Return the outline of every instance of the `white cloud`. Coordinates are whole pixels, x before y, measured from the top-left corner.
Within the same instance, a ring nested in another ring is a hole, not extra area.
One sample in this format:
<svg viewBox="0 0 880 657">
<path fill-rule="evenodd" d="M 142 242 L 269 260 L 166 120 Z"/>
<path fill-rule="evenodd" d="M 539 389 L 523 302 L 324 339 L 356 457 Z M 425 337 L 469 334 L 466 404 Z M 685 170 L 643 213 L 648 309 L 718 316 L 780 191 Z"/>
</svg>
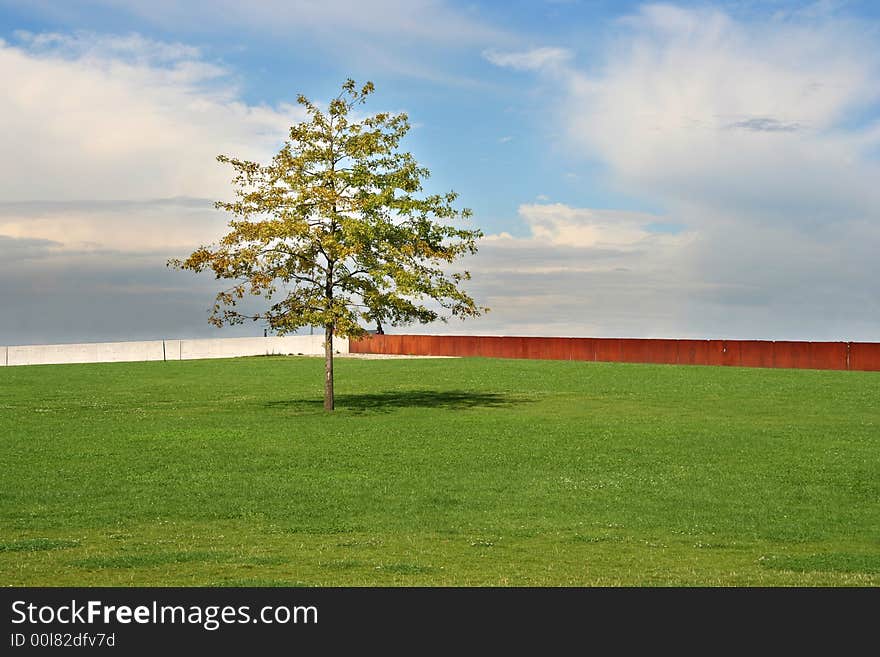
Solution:
<svg viewBox="0 0 880 657">
<path fill-rule="evenodd" d="M 469 287 L 479 300 L 493 309 L 488 315 L 465 324 L 451 323 L 443 328 L 451 332 L 526 335 L 553 335 L 622 337 L 687 336 L 703 327 L 682 327 L 679 320 L 685 298 L 705 284 L 689 281 L 678 259 L 694 238 L 689 234 L 655 233 L 651 228 L 661 218 L 647 213 L 573 207 L 561 203 L 520 205 L 519 215 L 529 232 L 523 238 L 504 233 L 489 236 L 482 242 L 479 254 L 463 264 L 474 275 Z M 437 331 L 437 327 L 411 327 L 406 330 Z"/>
<path fill-rule="evenodd" d="M 205 318 L 217 286 L 212 281 L 165 268 L 166 258 L 186 256 L 194 247 L 222 236 L 228 217 L 212 208 L 211 200 L 231 197 L 231 171 L 215 159 L 220 152 L 263 161 L 275 152 L 291 124 L 304 117 L 298 106 L 252 106 L 241 100 L 228 73 L 187 45 L 158 43 L 136 35 L 105 37 L 90 35 L 20 34 L 16 45 L 0 42 L 0 73 L 5 85 L 0 101 L 0 276 L 5 283 L 0 290 L 0 343 L 44 342 L 130 339 L 212 334 Z M 260 326 L 226 330 L 226 334 L 257 334 Z"/>
<path fill-rule="evenodd" d="M 611 242 L 620 268 L 580 273 L 574 268 L 541 279 L 549 297 L 565 289 L 577 299 L 563 311 L 572 327 L 579 315 L 607 336 L 609 327 L 631 335 L 880 340 L 880 300 L 875 289 L 880 276 L 880 162 L 879 158 L 880 45 L 871 28 L 824 13 L 780 17 L 763 24 L 741 22 L 718 10 L 649 5 L 626 19 L 589 71 L 578 69 L 570 58 L 552 69 L 530 66 L 542 76 L 547 113 L 565 127 L 566 147 L 603 166 L 603 181 L 616 190 L 664 210 L 658 221 L 686 225 L 688 238 L 652 249 L 639 241 L 640 223 L 585 222 L 593 211 L 561 207 L 546 225 L 532 216 L 532 235 L 553 243 L 574 242 L 586 260 L 593 258 L 599 241 Z M 638 309 L 639 318 L 621 315 L 621 305 Z"/>
<path fill-rule="evenodd" d="M 60 255 L 74 253 L 79 256 L 100 255 L 105 252 L 141 254 L 147 253 L 158 254 L 157 263 L 163 266 L 162 255 L 183 255 L 194 247 L 220 239 L 225 231 L 228 218 L 223 214 L 214 210 L 210 199 L 175 198 L 136 202 L 117 201 L 0 203 L 0 235 L 19 240 L 40 240 L 53 245 L 53 254 Z"/>
<path fill-rule="evenodd" d="M 201 59 L 201 51 L 196 47 L 180 43 L 168 43 L 149 39 L 135 33 L 124 35 L 101 35 L 99 38 L 89 33 L 69 34 L 61 33 L 35 33 L 19 29 L 15 34 L 18 40 L 34 53 L 41 52 L 57 56 L 63 55 L 69 58 L 82 58 L 86 56 L 97 59 L 118 59 L 136 61 L 149 65 L 161 62 L 173 64 L 181 60 L 192 61 Z"/>
<path fill-rule="evenodd" d="M 83 24 L 94 13 L 100 14 L 103 21 L 137 25 L 140 30 L 170 34 L 179 33 L 181 26 L 196 40 L 202 41 L 206 38 L 232 48 L 252 49 L 252 41 L 268 46 L 277 60 L 283 61 L 299 52 L 308 52 L 326 63 L 332 61 L 355 75 L 370 79 L 391 75 L 416 78 L 454 87 L 480 87 L 486 83 L 469 75 L 468 71 L 446 55 L 460 51 L 507 45 L 515 40 L 511 34 L 490 24 L 476 6 L 461 7 L 445 0 L 280 0 L 245 2 L 238 0 L 213 0 L 209 3 L 172 0 L 67 0 L 61 3 L 50 0 L 29 0 L 27 12 L 39 14 L 52 24 Z M 15 0 L 0 0 L 0 5 L 15 4 Z"/>
<path fill-rule="evenodd" d="M 304 116 L 297 106 L 253 106 L 241 101 L 225 70 L 200 58 L 197 50 L 178 44 L 161 44 L 138 36 L 100 37 L 93 35 L 23 34 L 20 45 L 0 44 L 0 73 L 6 90 L 0 97 L 0 140 L 5 145 L 0 157 L 0 196 L 5 200 L 44 199 L 123 199 L 186 196 L 220 198 L 229 194 L 230 171 L 214 160 L 220 152 L 261 160 L 275 151 L 290 124 Z"/>
<path fill-rule="evenodd" d="M 483 55 L 490 62 L 498 66 L 512 68 L 518 70 L 534 71 L 544 69 L 554 69 L 565 65 L 572 59 L 572 52 L 566 49 L 555 47 L 539 47 L 527 51 L 509 52 L 499 52 L 491 49 L 484 51 Z"/>
<path fill-rule="evenodd" d="M 618 185 L 676 206 L 679 202 L 707 204 L 730 211 L 734 206 L 749 210 L 771 206 L 801 210 L 817 206 L 841 210 L 848 215 L 880 206 L 876 180 L 880 166 L 860 153 L 874 138 L 878 124 L 846 129 L 846 121 L 880 99 L 880 50 L 874 37 L 852 24 L 836 20 L 776 22 L 764 25 L 742 24 L 715 10 L 686 10 L 656 4 L 646 7 L 626 22 L 626 30 L 606 56 L 601 73 L 589 75 L 570 69 L 563 117 L 575 144 L 600 157 L 611 169 Z"/>
<path fill-rule="evenodd" d="M 650 236 L 646 226 L 657 219 L 648 215 L 630 212 L 573 208 L 560 203 L 553 204 L 524 204 L 519 207 L 519 213 L 529 226 L 534 239 L 564 246 L 581 247 L 632 248 Z"/>
<path fill-rule="evenodd" d="M 264 38 L 307 40 L 311 43 L 327 49 L 348 48 L 380 43 L 390 46 L 389 42 L 427 45 L 440 44 L 460 46 L 464 44 L 484 44 L 502 37 L 502 32 L 485 21 L 474 11 L 462 11 L 442 0 L 321 0 L 262 0 L 245 3 L 238 0 L 213 0 L 208 11 L 204 4 L 174 0 L 73 0 L 63 3 L 45 0 L 32 0 L 30 7 L 58 20 L 63 20 L 86 4 L 86 9 L 96 9 L 105 13 L 119 12 L 161 28 L 173 29 L 183 25 L 194 31 L 234 30 L 237 35 L 254 31 Z"/>
</svg>

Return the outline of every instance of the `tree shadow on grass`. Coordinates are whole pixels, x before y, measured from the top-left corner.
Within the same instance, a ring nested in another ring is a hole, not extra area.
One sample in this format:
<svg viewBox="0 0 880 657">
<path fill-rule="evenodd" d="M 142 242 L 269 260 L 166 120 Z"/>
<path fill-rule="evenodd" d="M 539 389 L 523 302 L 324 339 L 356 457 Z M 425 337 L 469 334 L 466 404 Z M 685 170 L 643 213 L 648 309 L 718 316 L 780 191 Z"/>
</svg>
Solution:
<svg viewBox="0 0 880 657">
<path fill-rule="evenodd" d="M 390 412 L 400 408 L 422 407 L 449 410 L 462 410 L 480 408 L 493 408 L 510 407 L 533 400 L 506 393 L 462 391 L 409 390 L 362 394 L 338 394 L 335 399 L 336 409 L 357 412 Z M 264 402 L 266 407 L 305 411 L 314 411 L 323 409 L 323 399 L 290 399 Z"/>
</svg>

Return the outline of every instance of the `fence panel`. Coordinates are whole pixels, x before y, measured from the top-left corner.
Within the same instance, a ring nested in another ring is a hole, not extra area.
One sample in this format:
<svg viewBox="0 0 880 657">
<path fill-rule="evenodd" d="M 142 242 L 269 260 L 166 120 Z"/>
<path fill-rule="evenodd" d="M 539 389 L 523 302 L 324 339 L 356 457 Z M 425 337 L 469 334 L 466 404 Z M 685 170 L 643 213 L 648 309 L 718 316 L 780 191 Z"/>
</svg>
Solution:
<svg viewBox="0 0 880 657">
<path fill-rule="evenodd" d="M 769 341 L 748 340 L 746 341 L 738 341 L 740 349 L 740 354 L 739 365 L 745 367 L 773 367 L 773 343 Z"/>
<path fill-rule="evenodd" d="M 498 358 L 508 358 L 510 357 L 507 352 L 503 337 L 489 336 L 481 337 L 479 341 L 479 355 L 483 355 Z"/>
<path fill-rule="evenodd" d="M 546 348 L 547 358 L 555 360 L 570 360 L 571 356 L 571 349 L 570 340 L 567 338 L 546 338 L 544 343 Z"/>
<path fill-rule="evenodd" d="M 779 341 L 773 343 L 773 367 L 780 368 L 810 368 L 810 343 L 787 341 Z"/>
<path fill-rule="evenodd" d="M 844 342 L 810 342 L 808 347 L 810 356 L 809 359 L 809 367 L 812 369 L 847 369 L 847 359 L 848 345 Z"/>
<path fill-rule="evenodd" d="M 599 338 L 595 340 L 596 361 L 620 362 L 621 358 L 621 340 L 612 338 Z"/>
<path fill-rule="evenodd" d="M 639 363 L 649 362 L 650 346 L 646 340 L 625 338 L 620 340 L 620 347 L 621 351 L 620 362 Z"/>
<path fill-rule="evenodd" d="M 727 353 L 726 340 L 708 340 L 707 351 L 707 365 L 720 366 L 728 364 L 726 361 Z"/>
<path fill-rule="evenodd" d="M 677 363 L 687 365 L 709 365 L 709 341 L 705 340 L 677 340 Z"/>
<path fill-rule="evenodd" d="M 526 358 L 535 359 L 540 359 L 544 357 L 544 344 L 541 338 L 528 337 L 524 339 L 524 352 Z"/>
<path fill-rule="evenodd" d="M 511 355 L 511 357 L 518 358 L 528 358 L 528 346 L 530 339 L 526 337 L 505 337 L 505 341 L 508 343 Z"/>
<path fill-rule="evenodd" d="M 667 339 L 653 339 L 649 341 L 650 343 L 650 362 L 660 364 L 676 364 L 678 360 L 678 341 Z"/>
<path fill-rule="evenodd" d="M 596 348 L 594 339 L 586 338 L 571 338 L 571 356 L 572 360 L 587 361 L 596 361 Z"/>
<path fill-rule="evenodd" d="M 394 335 L 377 335 L 350 342 L 349 350 L 354 353 L 468 356 L 620 362 L 789 368 L 844 369 L 880 371 L 880 343 L 815 342 L 743 340 L 692 340 L 646 339 L 466 336 Z M 14 358 L 10 347 L 10 365 Z"/>
<path fill-rule="evenodd" d="M 855 370 L 876 371 L 880 371 L 880 343 L 850 343 L 850 369 Z"/>
</svg>

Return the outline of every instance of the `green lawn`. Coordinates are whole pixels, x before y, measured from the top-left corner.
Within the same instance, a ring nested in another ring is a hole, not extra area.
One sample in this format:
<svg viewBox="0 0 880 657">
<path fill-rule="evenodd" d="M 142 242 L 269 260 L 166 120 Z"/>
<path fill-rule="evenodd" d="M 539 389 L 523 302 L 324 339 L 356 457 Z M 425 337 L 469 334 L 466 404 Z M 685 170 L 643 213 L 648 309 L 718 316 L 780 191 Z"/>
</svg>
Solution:
<svg viewBox="0 0 880 657">
<path fill-rule="evenodd" d="M 487 359 L 337 361 L 338 412 L 321 411 L 322 360 L 274 357 L 203 361 L 15 367 L 0 368 L 0 462 L 3 468 L 0 516 L 0 585 L 880 585 L 880 373 L 776 370 Z"/>
</svg>

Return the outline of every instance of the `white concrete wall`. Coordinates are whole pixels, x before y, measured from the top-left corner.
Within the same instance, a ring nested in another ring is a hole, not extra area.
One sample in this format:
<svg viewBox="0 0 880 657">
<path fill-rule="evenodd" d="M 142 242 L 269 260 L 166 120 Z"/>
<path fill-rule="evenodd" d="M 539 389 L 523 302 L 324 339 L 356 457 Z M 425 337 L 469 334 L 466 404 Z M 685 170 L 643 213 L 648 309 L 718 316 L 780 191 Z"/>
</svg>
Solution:
<svg viewBox="0 0 880 657">
<path fill-rule="evenodd" d="M 115 362 L 130 361 L 148 361 L 163 360 L 162 340 L 161 341 L 101 343 L 11 346 L 7 347 L 8 353 L 8 365 L 56 364 L 61 363 Z"/>
<path fill-rule="evenodd" d="M 292 354 L 315 355 L 324 353 L 323 336 L 315 335 L 311 336 L 294 336 L 272 337 L 180 340 L 179 358 L 183 360 L 215 358 L 225 358 L 242 356 Z M 341 352 L 340 345 L 335 344 L 342 341 L 334 339 L 334 351 Z M 345 352 L 349 351 L 346 339 L 345 344 Z"/>
<path fill-rule="evenodd" d="M 142 342 L 86 343 L 80 344 L 34 345 L 0 347 L 0 366 L 102 362 L 181 360 L 286 354 L 318 355 L 324 353 L 323 336 L 298 336 L 185 340 L 163 340 Z M 338 353 L 348 353 L 348 339 L 337 337 L 334 341 L 334 351 Z"/>
</svg>

